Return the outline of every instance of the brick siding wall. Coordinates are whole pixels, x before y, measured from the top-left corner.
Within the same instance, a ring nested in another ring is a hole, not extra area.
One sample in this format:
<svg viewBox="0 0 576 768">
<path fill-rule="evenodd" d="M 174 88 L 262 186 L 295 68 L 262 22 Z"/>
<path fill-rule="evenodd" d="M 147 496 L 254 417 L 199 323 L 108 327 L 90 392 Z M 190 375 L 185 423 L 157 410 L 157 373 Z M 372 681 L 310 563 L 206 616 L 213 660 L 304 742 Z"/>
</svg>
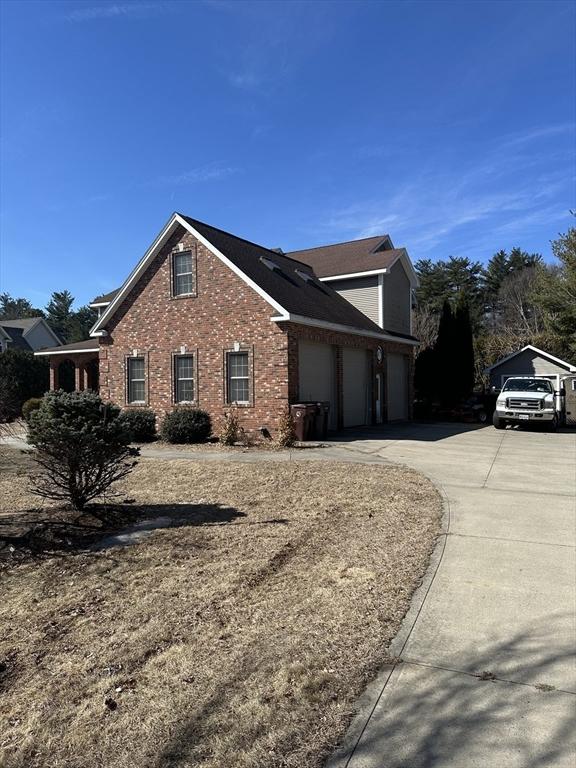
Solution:
<svg viewBox="0 0 576 768">
<path fill-rule="evenodd" d="M 385 377 L 386 352 L 398 352 L 407 355 L 412 366 L 412 348 L 407 345 L 289 323 L 272 323 L 269 318 L 277 312 L 263 299 L 190 234 L 181 229 L 166 244 L 130 293 L 107 326 L 108 335 L 100 338 L 100 391 L 103 397 L 127 408 L 141 407 L 128 404 L 126 400 L 126 360 L 135 351 L 146 360 L 146 405 L 154 410 L 160 417 L 174 407 L 173 356 L 186 347 L 186 353 L 195 355 L 196 406 L 210 412 L 217 429 L 218 421 L 230 407 L 226 402 L 225 352 L 233 350 L 235 342 L 250 353 L 251 405 L 239 407 L 243 428 L 254 432 L 263 426 L 273 432 L 284 409 L 298 398 L 298 339 L 330 344 L 336 347 L 339 424 L 342 424 L 342 346 L 369 348 L 373 353 L 373 374 L 380 370 Z M 172 297 L 171 253 L 180 244 L 196 252 L 195 297 Z M 376 362 L 376 350 L 379 345 L 385 350 L 382 364 Z"/>
<path fill-rule="evenodd" d="M 100 339 L 100 393 L 123 407 L 139 407 L 126 404 L 126 360 L 135 350 L 146 359 L 147 377 L 147 403 L 160 417 L 174 407 L 172 358 L 185 345 L 187 353 L 195 354 L 197 406 L 208 411 L 216 422 L 227 411 L 225 377 L 225 352 L 233 350 L 235 342 L 250 352 L 252 399 L 250 406 L 239 406 L 243 427 L 253 431 L 264 425 L 273 431 L 282 411 L 288 404 L 288 362 L 287 335 L 270 318 L 276 311 L 205 247 L 182 229 L 171 238 L 127 297 L 107 327 L 109 335 Z M 196 251 L 196 296 L 172 298 L 170 253 L 179 243 Z"/>
</svg>

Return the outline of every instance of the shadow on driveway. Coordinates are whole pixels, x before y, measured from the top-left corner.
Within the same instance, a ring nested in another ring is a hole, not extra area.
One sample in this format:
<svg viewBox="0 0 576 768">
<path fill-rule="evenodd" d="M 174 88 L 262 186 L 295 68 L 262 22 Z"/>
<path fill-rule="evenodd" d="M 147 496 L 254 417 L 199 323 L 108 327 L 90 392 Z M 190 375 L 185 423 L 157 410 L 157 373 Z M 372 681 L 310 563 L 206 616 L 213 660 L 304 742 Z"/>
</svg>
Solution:
<svg viewBox="0 0 576 768">
<path fill-rule="evenodd" d="M 404 422 L 399 423 L 365 427 L 349 428 L 336 433 L 330 433 L 326 442 L 344 443 L 365 440 L 404 440 L 428 442 L 436 442 L 459 435 L 486 430 L 495 430 L 492 426 L 464 423 L 440 422 L 436 423 L 422 422 Z"/>
<path fill-rule="evenodd" d="M 572 643 L 559 643 L 555 628 L 564 617 L 552 614 L 537 624 L 511 635 L 480 653 L 473 646 L 469 650 L 470 665 L 459 671 L 410 662 L 397 664 L 371 714 L 371 706 L 356 720 L 356 737 L 329 761 L 326 768 L 470 768 L 474 766 L 508 766 L 515 768 L 566 768 L 574 764 L 574 693 L 555 689 L 546 683 L 558 665 L 566 666 L 573 657 Z M 505 679 L 498 676 L 498 658 L 508 659 Z"/>
</svg>

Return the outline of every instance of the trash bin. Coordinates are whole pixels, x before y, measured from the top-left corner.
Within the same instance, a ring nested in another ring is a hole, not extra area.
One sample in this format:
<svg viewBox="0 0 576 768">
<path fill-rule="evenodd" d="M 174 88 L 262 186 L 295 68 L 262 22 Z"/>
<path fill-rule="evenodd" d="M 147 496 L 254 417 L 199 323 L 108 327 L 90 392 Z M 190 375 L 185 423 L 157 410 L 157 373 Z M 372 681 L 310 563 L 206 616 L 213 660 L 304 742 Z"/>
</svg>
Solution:
<svg viewBox="0 0 576 768">
<path fill-rule="evenodd" d="M 317 409 L 315 404 L 303 403 L 291 405 L 290 411 L 294 422 L 294 427 L 297 440 L 302 441 L 306 441 L 312 439 L 314 435 L 314 423 Z"/>
<path fill-rule="evenodd" d="M 311 421 L 311 427 L 307 439 L 312 440 L 319 440 L 326 439 L 328 428 L 330 401 L 302 401 L 300 405 L 306 406 L 309 410 Z"/>
<path fill-rule="evenodd" d="M 317 404 L 316 427 L 316 439 L 326 439 L 328 430 L 330 406 L 330 401 L 323 401 L 318 403 Z"/>
</svg>

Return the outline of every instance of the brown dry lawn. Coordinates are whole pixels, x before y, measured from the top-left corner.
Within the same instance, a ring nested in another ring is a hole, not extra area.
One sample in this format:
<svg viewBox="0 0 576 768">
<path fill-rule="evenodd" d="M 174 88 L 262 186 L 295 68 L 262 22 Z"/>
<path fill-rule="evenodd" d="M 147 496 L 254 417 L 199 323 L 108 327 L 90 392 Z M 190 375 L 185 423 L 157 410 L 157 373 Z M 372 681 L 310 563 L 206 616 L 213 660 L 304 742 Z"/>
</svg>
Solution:
<svg viewBox="0 0 576 768">
<path fill-rule="evenodd" d="M 15 564 L 0 572 L 0 764 L 8 768 L 185 768 L 313 768 L 321 765 L 348 726 L 355 699 L 387 657 L 387 645 L 397 631 L 412 594 L 424 572 L 439 529 L 442 501 L 429 480 L 406 468 L 318 462 L 205 463 L 193 460 L 144 459 L 125 485 L 125 493 L 136 500 L 138 515 L 178 515 L 178 526 L 157 530 L 135 546 L 97 551 L 61 551 Z M 26 465 L 9 471 L 3 465 L 0 480 L 0 511 L 27 510 L 39 503 L 26 492 Z"/>
</svg>

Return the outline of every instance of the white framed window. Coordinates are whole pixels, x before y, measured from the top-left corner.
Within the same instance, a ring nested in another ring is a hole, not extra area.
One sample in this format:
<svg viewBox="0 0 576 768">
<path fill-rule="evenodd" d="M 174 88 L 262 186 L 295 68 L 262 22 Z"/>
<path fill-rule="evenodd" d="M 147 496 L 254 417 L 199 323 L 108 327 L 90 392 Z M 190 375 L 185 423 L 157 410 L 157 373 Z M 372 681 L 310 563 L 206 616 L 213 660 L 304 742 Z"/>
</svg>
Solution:
<svg viewBox="0 0 576 768">
<path fill-rule="evenodd" d="M 144 404 L 146 401 L 145 384 L 145 357 L 129 357 L 127 360 L 127 402 L 130 404 Z"/>
<path fill-rule="evenodd" d="M 573 379 L 571 383 L 572 387 L 572 391 L 576 392 L 576 379 Z"/>
<path fill-rule="evenodd" d="M 250 377 L 249 354 L 246 350 L 238 352 L 226 352 L 227 368 L 227 402 L 230 404 L 235 403 L 246 404 L 250 404 Z"/>
<path fill-rule="evenodd" d="M 173 296 L 195 295 L 195 280 L 194 257 L 192 250 L 185 250 L 172 253 L 172 292 Z"/>
<path fill-rule="evenodd" d="M 186 355 L 178 355 L 174 356 L 174 399 L 176 403 L 190 403 L 195 401 L 194 355 L 188 354 Z"/>
</svg>

